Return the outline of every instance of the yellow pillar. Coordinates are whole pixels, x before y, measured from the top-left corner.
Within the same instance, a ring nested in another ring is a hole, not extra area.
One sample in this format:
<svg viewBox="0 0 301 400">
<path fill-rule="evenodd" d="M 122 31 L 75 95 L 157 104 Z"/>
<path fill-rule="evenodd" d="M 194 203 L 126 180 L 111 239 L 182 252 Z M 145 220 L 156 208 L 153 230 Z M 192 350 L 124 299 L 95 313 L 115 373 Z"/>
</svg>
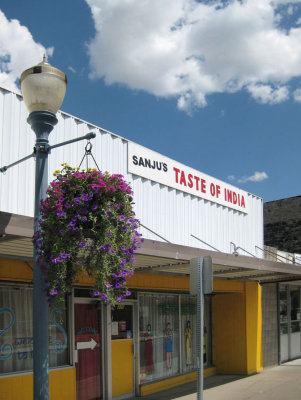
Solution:
<svg viewBox="0 0 301 400">
<path fill-rule="evenodd" d="M 218 373 L 235 374 L 250 374 L 258 372 L 262 370 L 262 322 L 261 296 L 261 286 L 255 282 L 236 282 L 218 281 L 218 285 L 214 286 L 216 294 L 213 298 L 213 361 Z"/>
<path fill-rule="evenodd" d="M 252 282 L 245 282 L 246 311 L 246 344 L 247 360 L 246 373 L 249 374 L 255 373 L 260 371 L 263 369 L 262 364 L 262 314 L 261 291 L 261 287 L 259 284 Z"/>
</svg>

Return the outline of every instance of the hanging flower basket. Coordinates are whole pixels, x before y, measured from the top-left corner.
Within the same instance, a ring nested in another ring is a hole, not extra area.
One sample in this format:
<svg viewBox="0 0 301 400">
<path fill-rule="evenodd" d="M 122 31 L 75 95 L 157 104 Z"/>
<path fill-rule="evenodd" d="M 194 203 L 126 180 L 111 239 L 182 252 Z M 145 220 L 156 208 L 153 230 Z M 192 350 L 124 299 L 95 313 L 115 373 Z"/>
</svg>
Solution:
<svg viewBox="0 0 301 400">
<path fill-rule="evenodd" d="M 70 294 L 77 275 L 85 270 L 94 279 L 95 283 L 92 293 L 94 297 L 100 298 L 113 306 L 127 296 L 131 295 L 126 286 L 126 278 L 132 276 L 135 257 L 134 253 L 138 246 L 143 240 L 138 232 L 139 222 L 135 217 L 133 210 L 133 193 L 131 188 L 124 180 L 122 175 L 111 175 L 90 169 L 86 171 L 72 168 L 66 164 L 62 164 L 64 169 L 55 171 L 56 179 L 50 183 L 47 193 L 47 198 L 41 201 L 40 209 L 41 217 L 39 224 L 39 229 L 34 236 L 34 244 L 38 250 L 41 266 L 47 285 L 47 293 L 49 302 L 62 300 L 66 294 Z"/>
</svg>

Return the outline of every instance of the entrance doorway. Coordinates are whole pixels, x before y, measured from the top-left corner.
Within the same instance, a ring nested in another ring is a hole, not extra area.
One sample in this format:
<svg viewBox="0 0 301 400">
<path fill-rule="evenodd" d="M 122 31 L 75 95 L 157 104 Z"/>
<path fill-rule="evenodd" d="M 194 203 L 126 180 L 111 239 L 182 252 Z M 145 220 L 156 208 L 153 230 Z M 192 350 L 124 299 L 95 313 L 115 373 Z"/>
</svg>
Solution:
<svg viewBox="0 0 301 400">
<path fill-rule="evenodd" d="M 76 360 L 76 400 L 98 400 L 102 399 L 102 389 L 101 352 L 101 348 L 100 323 L 101 313 L 96 302 L 92 303 L 75 303 L 74 307 L 75 339 L 75 347 L 77 355 Z"/>
<path fill-rule="evenodd" d="M 301 306 L 301 287 L 293 284 L 284 285 L 280 284 L 279 293 L 279 308 L 280 338 L 280 361 L 285 362 L 292 359 L 299 358 L 301 355 L 301 316 L 300 312 Z"/>
<path fill-rule="evenodd" d="M 133 395 L 135 390 L 135 372 L 136 326 L 134 315 L 134 304 L 127 303 L 123 303 L 112 309 L 112 332 L 111 343 L 112 365 L 112 394 L 113 398 L 118 398 L 123 399 Z"/>
</svg>

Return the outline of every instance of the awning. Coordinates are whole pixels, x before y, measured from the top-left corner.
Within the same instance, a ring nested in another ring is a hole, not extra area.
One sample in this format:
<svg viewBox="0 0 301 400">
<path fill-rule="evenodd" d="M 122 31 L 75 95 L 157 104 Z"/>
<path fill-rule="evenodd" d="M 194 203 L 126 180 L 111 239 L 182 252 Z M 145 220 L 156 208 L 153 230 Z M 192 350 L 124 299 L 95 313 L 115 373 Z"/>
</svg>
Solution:
<svg viewBox="0 0 301 400">
<path fill-rule="evenodd" d="M 174 244 L 155 241 L 146 239 L 137 252 L 135 270 L 143 273 L 185 276 L 190 276 L 190 259 L 209 255 L 212 256 L 214 279 L 238 280 L 243 281 L 255 281 L 260 283 L 283 282 L 301 280 L 301 266 L 241 255 L 235 255 Z M 28 261 L 33 260 L 33 247 L 31 238 L 33 234 L 33 218 L 2 212 L 0 212 L 0 258 L 13 259 Z"/>
</svg>

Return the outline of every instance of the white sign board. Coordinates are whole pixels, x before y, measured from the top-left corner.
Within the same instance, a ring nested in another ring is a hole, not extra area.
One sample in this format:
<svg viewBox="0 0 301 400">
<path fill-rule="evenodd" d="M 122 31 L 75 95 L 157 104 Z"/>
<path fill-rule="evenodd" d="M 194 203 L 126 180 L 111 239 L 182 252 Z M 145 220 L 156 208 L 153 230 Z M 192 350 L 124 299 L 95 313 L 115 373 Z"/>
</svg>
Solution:
<svg viewBox="0 0 301 400">
<path fill-rule="evenodd" d="M 244 213 L 248 213 L 247 202 L 248 196 L 247 192 L 241 190 L 233 186 L 177 162 L 151 150 L 131 142 L 128 142 L 128 172 L 148 179 L 170 187 L 210 201 L 239 211 Z"/>
</svg>

